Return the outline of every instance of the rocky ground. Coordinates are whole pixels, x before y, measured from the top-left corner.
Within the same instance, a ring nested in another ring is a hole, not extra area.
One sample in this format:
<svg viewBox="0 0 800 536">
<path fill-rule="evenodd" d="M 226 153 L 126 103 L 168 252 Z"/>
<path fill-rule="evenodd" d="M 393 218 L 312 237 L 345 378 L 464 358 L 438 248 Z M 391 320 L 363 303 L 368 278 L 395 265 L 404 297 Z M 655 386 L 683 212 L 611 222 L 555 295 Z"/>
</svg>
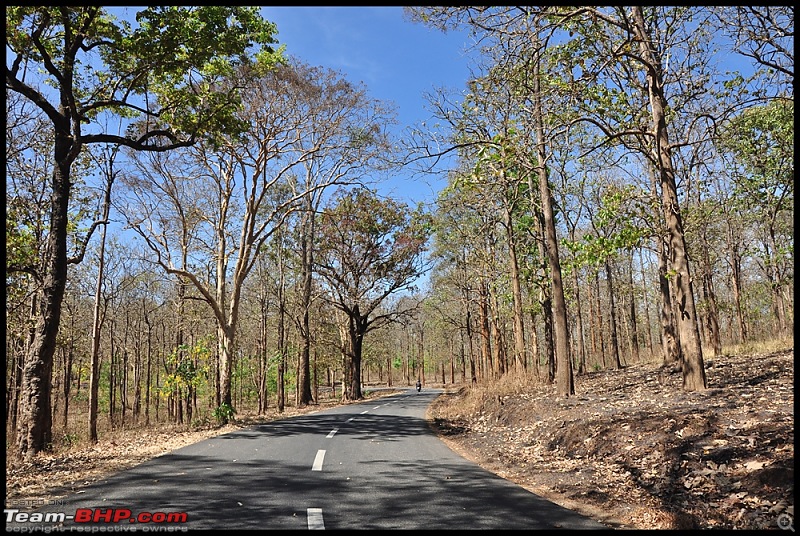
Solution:
<svg viewBox="0 0 800 536">
<path fill-rule="evenodd" d="M 780 528 L 794 517 L 794 475 L 793 350 L 762 355 L 722 356 L 707 361 L 709 389 L 702 393 L 682 392 L 680 375 L 662 371 L 654 365 L 635 365 L 622 370 L 589 373 L 575 378 L 576 396 L 566 398 L 556 397 L 552 385 L 510 383 L 472 389 L 448 387 L 429 410 L 430 425 L 454 451 L 546 498 L 618 528 L 659 529 L 711 528 L 738 529 Z M 289 409 L 283 414 L 241 418 L 233 425 L 208 430 L 180 431 L 173 427 L 117 432 L 93 446 L 76 446 L 23 462 L 7 457 L 6 507 L 29 508 L 78 490 L 107 475 L 202 439 L 276 418 L 314 411 L 338 403 L 333 401 L 303 409 Z"/>
</svg>

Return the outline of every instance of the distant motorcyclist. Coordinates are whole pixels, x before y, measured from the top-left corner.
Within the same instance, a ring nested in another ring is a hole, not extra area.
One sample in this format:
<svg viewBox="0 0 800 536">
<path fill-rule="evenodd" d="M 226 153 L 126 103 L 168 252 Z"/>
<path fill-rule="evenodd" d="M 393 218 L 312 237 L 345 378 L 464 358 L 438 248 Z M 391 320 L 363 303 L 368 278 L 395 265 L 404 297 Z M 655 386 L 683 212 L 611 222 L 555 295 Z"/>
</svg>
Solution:
<svg viewBox="0 0 800 536">
<path fill-rule="evenodd" d="M 421 382 L 419 378 L 416 383 L 416 388 L 419 393 L 421 390 Z"/>
</svg>

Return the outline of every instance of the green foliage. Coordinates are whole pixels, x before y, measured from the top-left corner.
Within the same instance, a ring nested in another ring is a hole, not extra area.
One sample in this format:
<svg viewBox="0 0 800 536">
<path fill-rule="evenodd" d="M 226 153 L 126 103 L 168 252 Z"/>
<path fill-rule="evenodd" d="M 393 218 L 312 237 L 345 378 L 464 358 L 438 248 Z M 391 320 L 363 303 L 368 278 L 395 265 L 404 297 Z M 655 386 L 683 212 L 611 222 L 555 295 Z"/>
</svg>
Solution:
<svg viewBox="0 0 800 536">
<path fill-rule="evenodd" d="M 61 437 L 61 444 L 68 448 L 70 448 L 79 443 L 80 438 L 78 434 L 74 433 L 64 433 Z"/>
<path fill-rule="evenodd" d="M 720 147 L 733 154 L 742 173 L 736 174 L 736 194 L 748 198 L 748 203 L 757 206 L 761 205 L 774 206 L 776 202 L 780 202 L 782 208 L 789 208 L 793 199 L 794 169 L 794 123 L 793 100 L 776 100 L 767 105 L 749 108 L 729 123 L 720 139 Z"/>
<path fill-rule="evenodd" d="M 223 403 L 223 404 L 213 410 L 212 415 L 217 421 L 220 424 L 227 424 L 233 420 L 235 415 L 235 411 L 233 407 L 227 403 Z"/>
<path fill-rule="evenodd" d="M 136 13 L 136 26 L 125 20 L 117 20 L 105 8 L 93 6 L 27 6 L 7 8 L 7 54 L 20 62 L 13 69 L 38 70 L 44 82 L 77 101 L 79 108 L 73 112 L 87 123 L 101 122 L 100 114 L 109 113 L 128 119 L 151 118 L 147 126 L 132 127 L 127 137 L 140 140 L 144 129 L 168 129 L 172 131 L 167 137 L 175 141 L 178 134 L 193 136 L 223 132 L 234 134 L 243 130 L 245 126 L 234 118 L 239 101 L 237 91 L 219 91 L 219 82 L 240 66 L 250 65 L 258 69 L 267 69 L 282 60 L 282 49 L 272 49 L 277 31 L 274 24 L 261 18 L 258 7 L 230 6 L 150 6 Z M 158 138 L 149 138 L 147 144 L 165 141 Z M 87 52 L 85 59 L 78 55 Z"/>
<path fill-rule="evenodd" d="M 19 207 L 18 198 L 12 197 L 7 197 L 6 214 L 6 265 L 25 270 L 38 264 L 38 250 L 40 246 L 34 234 L 30 228 L 22 224 L 25 220 L 20 213 L 23 207 Z"/>
<path fill-rule="evenodd" d="M 207 346 L 212 337 L 207 337 L 198 341 L 194 346 L 184 345 L 179 346 L 175 351 L 165 358 L 165 363 L 171 371 L 166 375 L 160 388 L 160 392 L 163 397 L 168 397 L 181 390 L 188 388 L 197 389 L 206 385 L 209 377 L 210 366 L 209 359 L 211 351 Z"/>
<path fill-rule="evenodd" d="M 642 224 L 647 204 L 638 201 L 633 185 L 623 188 L 609 187 L 601 198 L 601 204 L 595 216 L 595 227 L 598 232 L 584 234 L 581 239 L 574 241 L 564 239 L 561 243 L 571 254 L 571 258 L 565 260 L 565 267 L 571 268 L 577 266 L 599 266 L 622 250 L 640 247 L 643 240 L 650 235 L 650 228 Z"/>
<path fill-rule="evenodd" d="M 248 401 L 256 400 L 258 395 L 256 386 L 252 380 L 257 377 L 259 369 L 258 361 L 260 357 L 256 355 L 244 355 L 237 359 L 232 375 L 233 384 L 236 385 L 235 390 L 242 393 L 244 399 Z M 277 351 L 269 357 L 266 375 L 267 393 L 276 393 L 278 384 L 278 364 L 281 358 L 280 352 Z M 284 372 L 284 385 L 286 389 L 291 390 L 295 389 L 296 381 L 296 375 L 294 367 L 289 366 Z M 287 359 L 290 363 L 297 355 L 297 349 L 290 345 L 287 351 Z"/>
</svg>

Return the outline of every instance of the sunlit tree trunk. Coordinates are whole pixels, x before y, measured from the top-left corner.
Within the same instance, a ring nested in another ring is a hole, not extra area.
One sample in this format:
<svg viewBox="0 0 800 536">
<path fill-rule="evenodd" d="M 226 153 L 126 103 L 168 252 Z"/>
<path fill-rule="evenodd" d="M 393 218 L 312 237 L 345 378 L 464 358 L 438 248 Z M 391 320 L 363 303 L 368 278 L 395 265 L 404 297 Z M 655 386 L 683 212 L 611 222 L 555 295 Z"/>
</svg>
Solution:
<svg viewBox="0 0 800 536">
<path fill-rule="evenodd" d="M 638 40 L 640 51 L 645 63 L 649 98 L 655 137 L 654 158 L 660 182 L 662 197 L 662 204 L 669 237 L 671 268 L 676 284 L 675 286 L 680 314 L 678 320 L 681 348 L 683 359 L 683 388 L 690 391 L 703 390 L 707 388 L 707 382 L 697 321 L 697 317 L 682 219 L 667 127 L 667 103 L 664 92 L 663 67 L 659 59 L 655 43 L 649 34 L 641 6 L 634 6 L 632 10 L 633 30 Z"/>
<path fill-rule="evenodd" d="M 615 292 L 611 267 L 607 257 L 605 261 L 606 282 L 609 298 L 609 329 L 611 349 L 614 368 L 618 369 L 622 368 L 620 356 L 617 332 L 616 310 L 615 297 Z"/>
<path fill-rule="evenodd" d="M 654 346 L 652 334 L 652 329 L 650 317 L 650 301 L 648 297 L 647 278 L 645 273 L 644 258 L 643 252 L 640 249 L 640 272 L 642 279 L 642 293 L 645 311 L 645 333 L 646 337 L 645 339 L 647 346 L 648 352 L 651 357 L 653 356 Z"/>
<path fill-rule="evenodd" d="M 481 363 L 488 363 L 491 359 L 492 348 L 498 344 L 497 340 L 492 340 L 489 300 L 489 293 L 488 284 L 485 278 L 482 278 L 478 291 L 478 306 L 481 343 Z"/>
<path fill-rule="evenodd" d="M 628 285 L 629 293 L 628 293 L 630 301 L 629 306 L 629 316 L 631 328 L 631 335 L 630 340 L 632 360 L 634 362 L 640 362 L 638 334 L 638 325 L 636 311 L 635 287 L 633 277 L 633 251 L 630 251 L 630 255 L 628 258 Z"/>
<path fill-rule="evenodd" d="M 575 296 L 576 316 L 576 330 L 575 337 L 578 349 L 577 374 L 584 374 L 586 371 L 586 351 L 584 339 L 584 332 L 582 316 L 582 306 L 578 270 L 576 266 L 573 270 L 573 279 Z"/>
<path fill-rule="evenodd" d="M 92 350 L 90 358 L 89 403 L 88 428 L 89 440 L 93 443 L 98 442 L 97 423 L 99 400 L 98 402 L 100 377 L 100 340 L 103 318 L 101 307 L 105 259 L 104 255 L 106 239 L 107 226 L 104 222 L 101 230 L 98 257 L 98 271 L 95 289 L 95 296 L 93 314 L 92 341 Z M 103 221 L 107 222 L 110 209 L 111 193 L 114 177 L 114 173 L 110 172 L 107 177 L 108 181 L 105 193 L 103 216 Z"/>
<path fill-rule="evenodd" d="M 503 330 L 500 321 L 500 311 L 495 284 L 493 283 L 489 285 L 490 305 L 490 324 L 493 343 L 492 348 L 493 351 L 488 362 L 485 365 L 485 376 L 487 379 L 492 378 L 496 378 L 507 370 L 506 342 Z"/>
<path fill-rule="evenodd" d="M 504 212 L 504 222 L 507 236 L 508 256 L 510 275 L 512 286 L 513 310 L 514 311 L 513 320 L 515 349 L 514 356 L 514 365 L 518 373 L 524 371 L 527 361 L 525 342 L 525 335 L 523 313 L 522 295 L 519 265 L 517 255 L 512 218 L 510 209 L 506 204 Z M 506 371 L 501 367 L 501 374 Z"/>
<path fill-rule="evenodd" d="M 311 403 L 313 399 L 310 387 L 310 358 L 311 344 L 310 311 L 311 304 L 314 231 L 314 208 L 311 204 L 311 195 L 307 194 L 306 199 L 308 205 L 303 215 L 303 220 L 301 228 L 301 282 L 302 286 L 300 307 L 302 311 L 300 328 L 301 340 L 301 351 L 299 359 L 297 384 L 298 388 L 298 407 L 304 407 Z"/>
<path fill-rule="evenodd" d="M 553 318 L 556 370 L 556 390 L 559 395 L 568 396 L 574 394 L 574 385 L 569 342 L 566 305 L 559 255 L 552 196 L 548 182 L 544 129 L 544 115 L 540 84 L 540 53 L 542 45 L 537 34 L 535 32 L 533 47 L 537 54 L 533 64 L 533 90 L 531 96 L 534 104 L 533 119 L 536 142 L 537 176 L 544 227 L 544 231 L 551 282 L 553 305 Z"/>
</svg>

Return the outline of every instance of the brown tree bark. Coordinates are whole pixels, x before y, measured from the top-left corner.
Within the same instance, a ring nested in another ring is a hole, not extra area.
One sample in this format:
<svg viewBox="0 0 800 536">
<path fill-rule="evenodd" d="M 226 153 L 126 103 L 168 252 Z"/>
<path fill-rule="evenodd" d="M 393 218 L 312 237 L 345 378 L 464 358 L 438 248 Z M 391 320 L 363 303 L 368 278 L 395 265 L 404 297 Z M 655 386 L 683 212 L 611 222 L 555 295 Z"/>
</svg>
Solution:
<svg viewBox="0 0 800 536">
<path fill-rule="evenodd" d="M 593 276 L 593 286 L 595 294 L 595 298 L 597 325 L 596 326 L 599 342 L 599 364 L 605 369 L 608 365 L 606 353 L 606 337 L 604 331 L 604 317 L 602 309 L 600 284 L 599 275 L 599 269 L 595 269 Z"/>
<path fill-rule="evenodd" d="M 493 340 L 491 359 L 485 364 L 486 378 L 496 378 L 505 373 L 508 368 L 507 364 L 506 343 L 504 333 L 500 320 L 500 311 L 495 284 L 489 286 L 491 305 L 490 311 L 492 340 Z"/>
<path fill-rule="evenodd" d="M 703 264 L 702 289 L 707 308 L 705 323 L 715 356 L 721 355 L 722 351 L 722 347 L 718 317 L 719 315 L 713 281 L 712 268 L 708 251 L 709 247 L 705 239 L 705 234 L 701 232 L 701 256 Z"/>
<path fill-rule="evenodd" d="M 516 245 L 510 207 L 506 205 L 504 211 L 504 226 L 506 230 L 506 234 L 508 250 L 508 258 L 512 289 L 513 306 L 514 353 L 514 365 L 518 373 L 522 372 L 526 369 L 527 359 L 522 300 L 522 295 L 519 265 L 517 256 Z M 501 373 L 505 372 L 502 366 Z"/>
<path fill-rule="evenodd" d="M 638 42 L 641 55 L 645 65 L 650 105 L 654 130 L 655 142 L 653 157 L 659 177 L 662 196 L 662 204 L 669 237 L 671 268 L 673 274 L 680 314 L 678 320 L 681 348 L 683 356 L 683 388 L 689 392 L 707 389 L 707 382 L 699 333 L 689 262 L 687 253 L 682 219 L 667 127 L 667 103 L 664 91 L 663 67 L 659 58 L 656 44 L 649 34 L 641 6 L 633 6 L 632 11 L 633 32 Z"/>
<path fill-rule="evenodd" d="M 492 339 L 489 303 L 489 293 L 488 284 L 484 277 L 479 284 L 478 293 L 478 308 L 481 343 L 481 363 L 487 363 L 491 360 L 492 344 Z M 477 375 L 473 372 L 473 376 L 477 381 Z M 494 341 L 495 346 L 498 341 Z"/>
<path fill-rule="evenodd" d="M 640 251 L 640 272 L 642 279 L 642 291 L 645 313 L 645 331 L 646 337 L 645 339 L 649 355 L 653 358 L 654 347 L 650 315 L 650 301 L 648 298 L 648 294 L 646 282 L 647 280 L 645 272 L 644 260 L 642 251 Z"/>
<path fill-rule="evenodd" d="M 310 314 L 313 272 L 312 274 L 314 233 L 314 208 L 311 203 L 310 194 L 306 198 L 308 205 L 303 215 L 301 246 L 301 273 L 302 289 L 301 300 L 302 316 L 300 325 L 301 345 L 301 350 L 298 367 L 298 407 L 304 407 L 314 401 L 311 391 L 310 369 L 311 332 L 310 321 Z"/>
<path fill-rule="evenodd" d="M 577 373 L 580 375 L 586 373 L 586 352 L 584 338 L 584 333 L 582 315 L 582 305 L 578 272 L 579 271 L 576 266 L 573 270 L 573 279 L 575 296 L 576 316 L 576 329 L 575 338 L 577 343 L 578 351 Z"/>
<path fill-rule="evenodd" d="M 556 367 L 556 390 L 559 395 L 569 396 L 575 393 L 570 350 L 566 305 L 560 263 L 552 197 L 549 184 L 546 162 L 547 158 L 545 146 L 544 119 L 540 82 L 540 55 L 541 45 L 538 34 L 534 34 L 533 48 L 537 55 L 533 63 L 533 86 L 532 90 L 533 108 L 533 121 L 536 138 L 536 175 L 543 217 L 545 242 L 551 281 L 553 305 L 553 320 Z M 531 192 L 535 191 L 534 185 L 530 184 Z M 529 181 L 534 178 L 530 175 Z"/>
<path fill-rule="evenodd" d="M 638 336 L 638 326 L 636 310 L 635 288 L 633 278 L 633 251 L 630 251 L 630 255 L 628 258 L 628 294 L 630 298 L 629 309 L 629 317 L 631 328 L 631 334 L 630 341 L 632 361 L 635 362 L 640 362 L 640 354 Z"/>
<path fill-rule="evenodd" d="M 615 293 L 613 282 L 613 277 L 610 263 L 607 257 L 605 263 L 606 279 L 606 283 L 609 296 L 609 309 L 608 313 L 609 319 L 609 328 L 610 340 L 614 369 L 621 369 L 622 365 L 620 360 L 620 356 L 617 332 Z"/>
</svg>

